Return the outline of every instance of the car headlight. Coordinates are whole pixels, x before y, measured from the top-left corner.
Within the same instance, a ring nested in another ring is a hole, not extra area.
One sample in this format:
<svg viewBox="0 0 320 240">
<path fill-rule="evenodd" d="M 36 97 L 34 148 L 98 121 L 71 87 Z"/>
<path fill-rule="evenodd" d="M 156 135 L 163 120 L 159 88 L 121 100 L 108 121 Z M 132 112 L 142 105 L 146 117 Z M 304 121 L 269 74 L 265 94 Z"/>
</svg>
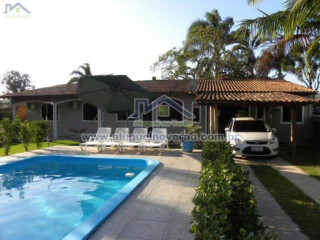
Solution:
<svg viewBox="0 0 320 240">
<path fill-rule="evenodd" d="M 244 140 L 241 136 L 237 135 L 235 137 L 235 143 L 241 143 L 246 142 Z"/>
<path fill-rule="evenodd" d="M 278 143 L 278 141 L 277 137 L 273 135 L 269 143 L 270 144 L 274 144 Z"/>
</svg>

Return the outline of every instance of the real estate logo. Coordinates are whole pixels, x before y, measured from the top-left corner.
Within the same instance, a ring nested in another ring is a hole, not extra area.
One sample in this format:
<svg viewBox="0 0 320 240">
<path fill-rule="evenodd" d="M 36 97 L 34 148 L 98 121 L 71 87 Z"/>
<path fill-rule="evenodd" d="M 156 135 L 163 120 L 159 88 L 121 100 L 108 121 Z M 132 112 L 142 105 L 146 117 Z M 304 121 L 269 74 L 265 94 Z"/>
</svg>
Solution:
<svg viewBox="0 0 320 240">
<path fill-rule="evenodd" d="M 3 13 L 6 17 L 11 18 L 28 18 L 31 13 L 26 7 L 21 4 L 21 3 L 18 2 L 14 4 L 5 4 L 5 9 Z"/>
<path fill-rule="evenodd" d="M 134 104 L 134 113 L 127 118 L 132 119 L 136 119 L 134 125 L 137 127 L 141 127 L 141 115 L 147 114 L 151 112 L 156 109 L 158 110 L 158 116 L 162 118 L 170 118 L 170 110 L 173 109 L 182 115 L 183 119 L 187 119 L 187 121 L 168 120 L 162 121 L 158 120 L 154 121 L 144 121 L 143 124 L 144 127 L 155 126 L 169 127 L 170 126 L 178 126 L 182 127 L 191 123 L 196 116 L 188 110 L 178 103 L 173 99 L 163 94 L 162 96 L 155 100 L 149 103 L 149 99 L 135 99 Z"/>
</svg>

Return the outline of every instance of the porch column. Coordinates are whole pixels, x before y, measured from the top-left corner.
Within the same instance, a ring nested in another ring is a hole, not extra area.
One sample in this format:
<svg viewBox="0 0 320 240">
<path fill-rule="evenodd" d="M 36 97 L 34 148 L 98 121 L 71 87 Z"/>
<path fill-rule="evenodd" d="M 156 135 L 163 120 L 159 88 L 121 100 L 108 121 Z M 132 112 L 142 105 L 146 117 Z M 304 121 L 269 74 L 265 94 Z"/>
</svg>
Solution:
<svg viewBox="0 0 320 240">
<path fill-rule="evenodd" d="M 216 103 L 212 106 L 211 104 L 209 107 L 209 132 L 212 133 L 218 133 L 218 104 Z"/>
<path fill-rule="evenodd" d="M 292 158 L 295 159 L 296 155 L 296 129 L 297 113 L 297 109 L 295 105 L 292 105 L 291 108 L 291 128 L 290 141 L 292 145 Z"/>
<path fill-rule="evenodd" d="M 55 141 L 58 137 L 57 121 L 57 104 L 55 103 L 53 103 L 53 138 Z"/>
<path fill-rule="evenodd" d="M 213 121 L 214 125 L 213 127 L 214 129 L 214 133 L 216 133 L 216 135 L 219 131 L 218 116 L 218 105 L 216 102 L 213 107 L 213 111 L 214 123 Z"/>
<path fill-rule="evenodd" d="M 98 109 L 98 117 L 97 121 L 98 125 L 98 128 L 101 128 L 102 126 L 102 114 L 101 109 Z"/>
</svg>

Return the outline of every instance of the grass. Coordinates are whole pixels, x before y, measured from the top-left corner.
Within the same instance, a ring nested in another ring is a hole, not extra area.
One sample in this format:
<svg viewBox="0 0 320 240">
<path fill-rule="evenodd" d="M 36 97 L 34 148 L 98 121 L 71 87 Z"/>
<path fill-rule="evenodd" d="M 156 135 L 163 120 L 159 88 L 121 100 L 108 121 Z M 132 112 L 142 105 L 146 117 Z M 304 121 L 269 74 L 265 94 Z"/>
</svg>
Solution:
<svg viewBox="0 0 320 240">
<path fill-rule="evenodd" d="M 319 146 L 311 145 L 306 145 L 302 146 L 297 146 L 297 155 L 295 160 L 292 160 L 291 153 L 291 146 L 280 146 L 280 153 L 279 155 L 287 161 L 303 170 L 311 176 L 315 178 L 320 181 L 320 148 Z"/>
<path fill-rule="evenodd" d="M 60 145 L 61 146 L 75 146 L 79 145 L 79 142 L 75 141 L 65 140 L 54 140 L 56 141 L 51 141 L 49 145 L 51 147 Z M 25 150 L 22 144 L 14 144 L 11 148 L 9 152 L 9 155 L 25 152 Z M 33 143 L 32 142 L 29 146 L 29 151 L 37 149 L 35 144 Z M 0 148 L 0 156 L 5 156 L 4 152 L 4 148 Z M 43 142 L 41 148 L 46 148 L 47 146 L 47 142 Z"/>
<path fill-rule="evenodd" d="M 320 205 L 314 201 L 308 196 L 304 194 L 302 190 L 295 185 L 284 177 L 276 170 L 269 166 L 263 165 L 252 165 L 251 167 L 258 178 L 275 199 L 279 203 L 281 207 L 291 218 L 300 228 L 302 232 L 306 234 L 310 239 L 320 239 L 320 229 L 319 225 L 320 221 Z"/>
</svg>

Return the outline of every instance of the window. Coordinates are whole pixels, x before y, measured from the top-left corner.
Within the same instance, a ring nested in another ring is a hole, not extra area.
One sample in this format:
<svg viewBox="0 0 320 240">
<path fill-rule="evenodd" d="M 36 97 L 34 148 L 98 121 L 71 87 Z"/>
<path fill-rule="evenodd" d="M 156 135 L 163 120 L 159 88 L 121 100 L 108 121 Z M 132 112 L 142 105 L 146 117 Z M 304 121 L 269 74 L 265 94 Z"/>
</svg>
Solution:
<svg viewBox="0 0 320 240">
<path fill-rule="evenodd" d="M 173 108 L 167 105 L 162 105 L 157 108 L 158 112 L 158 119 L 161 121 L 172 121 L 170 120 L 182 121 L 183 119 L 183 114 L 177 111 Z M 183 103 L 181 101 L 174 99 L 174 101 L 178 104 L 183 107 Z M 160 110 L 163 112 L 161 113 L 169 113 L 166 117 L 162 116 L 160 116 Z M 162 108 L 162 111 L 161 109 Z"/>
<path fill-rule="evenodd" d="M 272 131 L 270 129 L 263 120 L 239 120 L 234 122 L 233 131 L 236 132 L 268 132 Z"/>
<path fill-rule="evenodd" d="M 159 117 L 169 117 L 170 113 L 170 107 L 167 105 L 162 105 L 160 106 L 159 107 Z"/>
<path fill-rule="evenodd" d="M 193 122 L 198 123 L 200 123 L 200 106 L 195 103 L 193 103 L 193 115 L 195 115 L 195 119 L 194 117 Z"/>
<path fill-rule="evenodd" d="M 53 119 L 53 105 L 48 103 L 41 105 L 41 115 L 42 119 L 52 121 Z M 57 120 L 59 120 L 59 109 L 57 105 Z"/>
<path fill-rule="evenodd" d="M 282 114 L 281 119 L 282 123 L 290 123 L 291 121 L 291 108 L 288 106 L 283 106 L 282 109 Z M 298 106 L 297 113 L 297 123 L 303 123 L 303 108 L 301 105 L 299 108 Z"/>
<path fill-rule="evenodd" d="M 83 120 L 86 121 L 90 121 L 97 120 L 98 109 L 95 107 L 87 103 L 86 103 L 84 104 L 83 105 Z"/>
</svg>

